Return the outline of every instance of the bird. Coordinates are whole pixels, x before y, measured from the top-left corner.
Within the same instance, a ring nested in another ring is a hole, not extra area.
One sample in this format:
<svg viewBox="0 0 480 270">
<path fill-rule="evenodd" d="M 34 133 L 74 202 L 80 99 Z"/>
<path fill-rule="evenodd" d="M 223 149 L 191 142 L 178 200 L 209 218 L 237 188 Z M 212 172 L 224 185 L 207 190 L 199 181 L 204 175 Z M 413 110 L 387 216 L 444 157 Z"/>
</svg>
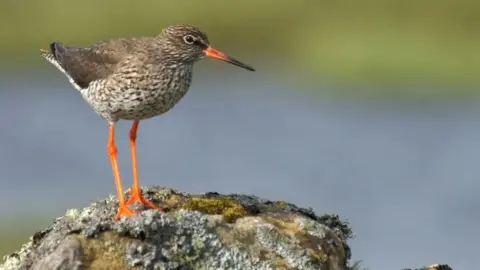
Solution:
<svg viewBox="0 0 480 270">
<path fill-rule="evenodd" d="M 142 195 L 138 177 L 136 142 L 138 129 L 140 121 L 161 115 L 172 109 L 184 96 L 189 89 L 192 81 L 192 71 L 195 63 L 206 57 L 222 60 L 228 63 L 250 71 L 255 71 L 255 69 L 212 47 L 206 33 L 194 26 L 186 24 L 177 24 L 165 27 L 155 34 L 150 36 L 125 37 L 113 38 L 96 42 L 86 46 L 73 46 L 54 41 L 49 44 L 49 50 L 40 49 L 40 55 L 65 75 L 70 83 L 97 114 L 108 123 L 109 127 L 107 146 L 107 151 L 111 164 L 118 200 L 118 210 L 114 218 L 118 220 L 122 217 L 127 217 L 137 214 L 129 206 L 134 203 L 140 203 L 146 207 L 163 211 Z M 125 200 L 117 157 L 118 153 L 115 141 L 115 127 L 119 120 L 129 120 L 133 121 L 129 134 L 133 175 L 133 187 L 127 192 L 130 196 L 129 201 Z"/>
</svg>

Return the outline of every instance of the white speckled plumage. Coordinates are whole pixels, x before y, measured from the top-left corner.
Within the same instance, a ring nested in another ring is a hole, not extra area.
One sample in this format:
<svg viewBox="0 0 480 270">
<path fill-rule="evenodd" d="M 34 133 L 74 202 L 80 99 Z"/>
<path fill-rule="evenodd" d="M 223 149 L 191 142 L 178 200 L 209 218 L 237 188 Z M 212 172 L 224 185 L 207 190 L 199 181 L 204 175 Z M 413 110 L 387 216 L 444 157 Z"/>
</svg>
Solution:
<svg viewBox="0 0 480 270">
<path fill-rule="evenodd" d="M 202 40 L 203 45 L 208 47 L 208 40 L 205 34 L 192 27 L 182 26 L 180 32 L 170 32 L 165 30 L 159 35 L 155 37 L 148 37 L 111 40 L 94 44 L 92 46 L 79 48 L 66 46 L 59 43 L 52 43 L 50 51 L 41 50 L 41 55 L 65 75 L 70 83 L 76 88 L 99 116 L 112 123 L 116 122 L 121 119 L 128 120 L 140 120 L 150 118 L 164 113 L 172 108 L 187 92 L 191 84 L 193 64 L 204 56 L 200 49 L 190 50 L 176 47 L 175 39 L 188 32 Z M 113 60 L 106 68 L 102 68 L 103 58 Z M 98 75 L 85 75 L 86 72 L 98 73 Z M 86 81 L 82 80 L 82 76 L 93 79 Z M 92 62 L 86 63 L 93 58 Z"/>
<path fill-rule="evenodd" d="M 122 216 L 130 216 L 137 213 L 126 206 L 138 202 L 150 208 L 159 209 L 156 205 L 144 198 L 141 193 L 137 170 L 136 145 L 137 128 L 140 120 L 147 119 L 165 113 L 176 105 L 187 92 L 191 84 L 193 64 L 206 56 L 220 59 L 251 71 L 254 69 L 210 47 L 207 36 L 197 28 L 187 25 L 174 25 L 163 29 L 159 35 L 151 37 L 143 37 L 121 38 L 99 42 L 86 47 L 77 47 L 69 46 L 56 42 L 50 43 L 50 50 L 41 50 L 41 55 L 65 75 L 73 86 L 77 89 L 98 115 L 109 122 L 109 134 L 107 149 L 112 166 L 119 203 L 119 209 L 115 218 L 118 219 Z M 123 191 L 117 157 L 117 148 L 115 142 L 115 123 L 121 119 L 128 120 L 134 120 L 130 132 L 130 144 L 132 152 L 133 178 L 133 185 L 128 202 L 124 198 Z"/>
</svg>

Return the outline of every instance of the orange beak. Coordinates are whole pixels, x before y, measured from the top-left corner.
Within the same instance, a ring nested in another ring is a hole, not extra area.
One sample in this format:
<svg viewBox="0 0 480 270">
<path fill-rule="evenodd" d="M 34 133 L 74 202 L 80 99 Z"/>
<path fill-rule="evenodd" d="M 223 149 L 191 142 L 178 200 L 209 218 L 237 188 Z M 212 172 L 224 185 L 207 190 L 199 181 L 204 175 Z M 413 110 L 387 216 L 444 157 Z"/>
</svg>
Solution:
<svg viewBox="0 0 480 270">
<path fill-rule="evenodd" d="M 209 57 L 222 60 L 229 63 L 248 70 L 251 71 L 256 71 L 253 68 L 223 53 L 209 46 L 208 48 L 204 50 L 205 55 Z"/>
</svg>

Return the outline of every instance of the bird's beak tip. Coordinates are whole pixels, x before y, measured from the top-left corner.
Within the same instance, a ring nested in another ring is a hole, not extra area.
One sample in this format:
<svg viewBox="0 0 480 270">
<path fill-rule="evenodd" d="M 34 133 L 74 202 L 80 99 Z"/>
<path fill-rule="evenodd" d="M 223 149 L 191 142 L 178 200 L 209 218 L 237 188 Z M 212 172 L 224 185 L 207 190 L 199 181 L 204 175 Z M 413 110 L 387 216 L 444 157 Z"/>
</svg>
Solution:
<svg viewBox="0 0 480 270">
<path fill-rule="evenodd" d="M 209 47 L 204 50 L 205 55 L 209 57 L 221 60 L 245 69 L 251 71 L 255 71 L 255 69 L 221 52 L 209 46 Z"/>
</svg>

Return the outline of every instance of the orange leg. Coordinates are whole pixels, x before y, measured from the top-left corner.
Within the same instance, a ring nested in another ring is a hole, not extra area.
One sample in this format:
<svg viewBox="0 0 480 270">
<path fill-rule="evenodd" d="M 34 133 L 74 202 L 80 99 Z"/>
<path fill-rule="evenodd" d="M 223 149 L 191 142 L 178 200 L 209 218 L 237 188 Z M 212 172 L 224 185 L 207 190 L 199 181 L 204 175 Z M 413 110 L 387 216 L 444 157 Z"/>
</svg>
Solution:
<svg viewBox="0 0 480 270">
<path fill-rule="evenodd" d="M 119 202 L 119 208 L 116 216 L 114 218 L 118 220 L 121 216 L 130 216 L 135 214 L 135 212 L 127 207 L 126 203 L 124 198 L 123 191 L 119 170 L 117 158 L 117 149 L 115 143 L 114 137 L 115 133 L 115 124 L 111 123 L 109 129 L 109 135 L 107 149 L 111 163 L 113 171 L 115 183 L 117 191 L 117 194 Z"/>
<path fill-rule="evenodd" d="M 127 205 L 132 204 L 138 202 L 150 208 L 157 209 L 158 207 L 148 200 L 143 197 L 141 193 L 141 189 L 139 184 L 138 175 L 137 165 L 136 146 L 137 128 L 138 130 L 139 121 L 135 120 L 131 128 L 130 133 L 130 140 L 131 154 L 133 169 L 133 186 L 130 193 L 131 197 L 127 202 Z"/>
</svg>

